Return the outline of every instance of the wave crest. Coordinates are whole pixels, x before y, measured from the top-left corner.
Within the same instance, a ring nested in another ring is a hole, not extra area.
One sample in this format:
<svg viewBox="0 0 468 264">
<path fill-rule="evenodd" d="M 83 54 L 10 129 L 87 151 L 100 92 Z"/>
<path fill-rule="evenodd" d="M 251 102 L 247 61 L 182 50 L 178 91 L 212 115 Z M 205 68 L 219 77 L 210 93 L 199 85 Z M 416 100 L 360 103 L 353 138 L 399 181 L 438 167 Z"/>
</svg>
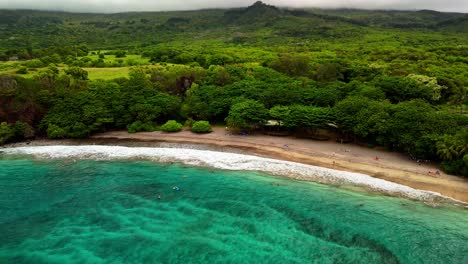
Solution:
<svg viewBox="0 0 468 264">
<path fill-rule="evenodd" d="M 165 163 L 170 162 L 179 162 L 187 165 L 212 167 L 217 169 L 238 171 L 242 170 L 263 172 L 276 175 L 285 176 L 296 179 L 313 181 L 328 184 L 346 184 L 364 187 L 372 190 L 389 194 L 402 196 L 427 202 L 446 201 L 459 201 L 435 192 L 420 190 L 369 176 L 364 174 L 341 171 L 310 165 L 249 155 L 194 149 L 170 148 L 131 147 L 117 146 L 87 145 L 80 146 L 42 146 L 9 148 L 3 149 L 3 153 L 10 155 L 26 154 L 41 158 L 58 159 L 62 158 L 108 160 L 143 159 Z"/>
</svg>

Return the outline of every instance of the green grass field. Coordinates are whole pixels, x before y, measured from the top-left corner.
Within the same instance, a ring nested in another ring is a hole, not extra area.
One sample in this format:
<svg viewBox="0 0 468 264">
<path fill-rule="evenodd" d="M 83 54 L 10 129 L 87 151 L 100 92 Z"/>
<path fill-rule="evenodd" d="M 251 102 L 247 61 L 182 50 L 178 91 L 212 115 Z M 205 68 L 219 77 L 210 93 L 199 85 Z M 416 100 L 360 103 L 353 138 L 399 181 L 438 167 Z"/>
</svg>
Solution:
<svg viewBox="0 0 468 264">
<path fill-rule="evenodd" d="M 127 78 L 130 71 L 131 67 L 116 67 L 112 68 L 82 68 L 88 72 L 88 78 L 91 80 L 101 79 L 105 80 L 109 80 L 122 77 Z M 18 75 L 25 78 L 33 78 L 39 72 L 46 68 L 39 68 L 37 69 L 29 69 L 27 74 L 17 74 L 15 69 L 11 69 L 0 71 L 0 75 Z M 59 67 L 59 70 L 63 70 L 65 68 Z"/>
<path fill-rule="evenodd" d="M 126 57 L 120 58 L 116 58 L 116 56 L 114 55 L 105 55 L 105 58 L 103 59 L 106 64 L 122 64 L 130 66 L 135 65 L 145 65 L 150 64 L 149 62 L 149 58 L 144 58 L 140 55 L 126 55 Z M 93 60 L 97 60 L 99 59 L 99 55 L 95 54 L 96 55 L 91 55 L 85 56 Z"/>
<path fill-rule="evenodd" d="M 87 71 L 88 71 L 88 78 L 91 80 L 101 79 L 106 80 L 110 80 L 112 79 L 124 77 L 124 78 L 128 77 L 131 67 L 118 67 L 114 68 L 82 68 Z"/>
<path fill-rule="evenodd" d="M 21 76 L 25 78 L 31 78 L 36 75 L 39 70 L 40 72 L 40 69 L 28 69 L 28 73 L 26 74 L 18 74 L 16 73 L 18 69 L 17 66 L 18 64 L 15 62 L 7 62 L 5 63 L 1 63 L 0 66 L 0 75 L 17 75 Z M 10 66 L 12 67 L 7 67 Z"/>
<path fill-rule="evenodd" d="M 118 58 L 114 55 L 105 55 L 104 61 L 107 65 L 112 67 L 97 68 L 93 67 L 84 67 L 82 68 L 89 72 L 89 79 L 102 79 L 106 80 L 123 77 L 127 77 L 131 67 L 141 65 L 149 65 L 149 58 L 144 58 L 140 55 L 127 55 L 123 58 Z M 0 62 L 0 75 L 17 75 L 16 71 L 17 71 L 19 67 L 25 64 L 25 61 L 6 61 L 4 62 Z M 17 74 L 26 78 L 32 78 L 39 72 L 46 68 L 28 68 L 28 74 Z M 100 59 L 98 54 L 85 56 L 94 61 Z M 58 67 L 61 71 L 62 70 L 67 67 L 65 64 L 59 64 Z"/>
</svg>

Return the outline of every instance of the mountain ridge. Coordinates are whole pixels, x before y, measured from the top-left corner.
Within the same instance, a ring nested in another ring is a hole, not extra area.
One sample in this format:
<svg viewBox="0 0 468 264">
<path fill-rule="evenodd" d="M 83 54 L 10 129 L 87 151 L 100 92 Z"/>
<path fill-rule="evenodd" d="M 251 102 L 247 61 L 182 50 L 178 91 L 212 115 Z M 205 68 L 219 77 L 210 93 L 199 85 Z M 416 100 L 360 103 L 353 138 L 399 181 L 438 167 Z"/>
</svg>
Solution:
<svg viewBox="0 0 468 264">
<path fill-rule="evenodd" d="M 0 10 L 0 31 L 4 37 L 0 41 L 0 46 L 5 49 L 30 45 L 37 47 L 46 47 L 52 44 L 69 45 L 87 44 L 94 47 L 111 48 L 133 43 L 143 46 L 175 40 L 200 39 L 218 39 L 226 42 L 233 41 L 238 44 L 249 42 L 260 42 L 266 39 L 274 39 L 278 43 L 287 43 L 292 38 L 306 41 L 312 39 L 337 39 L 364 36 L 367 31 L 403 30 L 410 32 L 414 30 L 422 30 L 438 32 L 452 32 L 464 34 L 468 32 L 467 14 L 458 13 L 447 13 L 427 10 L 415 11 L 377 11 L 338 9 L 289 9 L 279 8 L 259 1 L 248 7 L 231 9 L 215 9 L 191 11 L 151 12 L 132 12 L 107 14 L 58 12 L 56 11 Z"/>
</svg>

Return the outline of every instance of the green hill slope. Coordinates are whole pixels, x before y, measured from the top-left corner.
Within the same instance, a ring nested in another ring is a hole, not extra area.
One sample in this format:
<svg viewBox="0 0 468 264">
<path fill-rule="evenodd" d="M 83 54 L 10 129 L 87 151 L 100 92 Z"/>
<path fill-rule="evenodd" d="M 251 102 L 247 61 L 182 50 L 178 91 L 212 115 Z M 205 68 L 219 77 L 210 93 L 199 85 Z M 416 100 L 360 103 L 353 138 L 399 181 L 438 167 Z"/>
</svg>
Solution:
<svg viewBox="0 0 468 264">
<path fill-rule="evenodd" d="M 341 38 L 360 37 L 376 30 L 383 32 L 396 29 L 408 32 L 425 30 L 437 33 L 449 29 L 456 32 L 467 34 L 466 15 L 457 13 L 444 13 L 432 11 L 405 12 L 399 11 L 328 10 L 286 10 L 258 2 L 249 7 L 229 10 L 206 10 L 179 12 L 150 12 L 107 14 L 96 14 L 34 11 L 22 10 L 0 10 L 0 31 L 3 36 L 0 40 L 0 46 L 5 49 L 31 46 L 35 48 L 46 47 L 53 45 L 77 45 L 84 44 L 94 48 L 142 47 L 169 41 L 186 41 L 213 40 L 245 42 L 252 44 L 268 42 L 288 45 L 291 37 L 300 40 L 313 40 L 318 38 L 334 41 Z"/>
</svg>

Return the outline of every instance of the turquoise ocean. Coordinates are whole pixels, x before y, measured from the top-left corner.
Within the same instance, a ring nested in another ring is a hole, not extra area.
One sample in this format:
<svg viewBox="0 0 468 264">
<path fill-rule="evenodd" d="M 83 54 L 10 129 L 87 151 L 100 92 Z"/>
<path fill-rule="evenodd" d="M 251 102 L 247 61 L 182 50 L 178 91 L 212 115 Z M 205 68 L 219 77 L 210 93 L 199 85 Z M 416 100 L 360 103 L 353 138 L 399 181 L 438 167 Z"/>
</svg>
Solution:
<svg viewBox="0 0 468 264">
<path fill-rule="evenodd" d="M 21 155 L 2 155 L 0 159 L 0 263 L 380 263 L 468 263 L 468 209 L 451 204 L 432 207 L 420 202 L 357 189 L 353 190 L 310 182 L 293 180 L 251 171 L 231 171 L 139 160 L 47 159 Z"/>
</svg>

